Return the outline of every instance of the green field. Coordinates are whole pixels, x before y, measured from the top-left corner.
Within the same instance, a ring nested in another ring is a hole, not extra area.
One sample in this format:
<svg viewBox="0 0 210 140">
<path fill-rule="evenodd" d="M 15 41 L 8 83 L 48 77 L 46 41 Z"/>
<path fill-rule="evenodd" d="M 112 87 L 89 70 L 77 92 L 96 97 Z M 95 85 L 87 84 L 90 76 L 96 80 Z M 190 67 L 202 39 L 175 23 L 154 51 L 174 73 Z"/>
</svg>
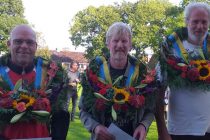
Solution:
<svg viewBox="0 0 210 140">
<path fill-rule="evenodd" d="M 67 140 L 89 140 L 90 138 L 90 133 L 84 128 L 79 119 L 79 111 L 77 107 L 77 111 L 75 116 L 75 120 L 74 122 L 70 122 L 70 125 L 67 137 Z M 147 135 L 147 140 L 156 140 L 158 139 L 157 137 L 157 133 L 156 124 L 154 121 L 151 126 Z M 71 108 L 71 103 L 70 105 L 70 110 Z"/>
<path fill-rule="evenodd" d="M 89 140 L 90 134 L 83 126 L 80 121 L 78 117 L 78 115 L 74 122 L 71 122 L 68 133 L 67 140 Z M 156 124 L 154 121 L 151 126 L 147 135 L 147 140 L 157 140 L 157 135 Z"/>
</svg>

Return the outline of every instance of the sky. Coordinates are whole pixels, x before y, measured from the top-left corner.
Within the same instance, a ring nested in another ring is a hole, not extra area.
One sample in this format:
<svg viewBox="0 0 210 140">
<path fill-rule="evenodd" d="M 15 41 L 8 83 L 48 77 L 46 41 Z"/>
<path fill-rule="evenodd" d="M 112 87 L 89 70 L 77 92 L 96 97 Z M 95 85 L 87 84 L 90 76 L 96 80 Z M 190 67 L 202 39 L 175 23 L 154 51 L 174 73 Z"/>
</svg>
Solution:
<svg viewBox="0 0 210 140">
<path fill-rule="evenodd" d="M 72 25 L 72 20 L 74 16 L 77 12 L 82 10 L 86 8 L 91 5 L 97 7 L 103 5 L 107 5 L 114 4 L 114 2 L 116 2 L 120 3 L 124 0 L 21 0 L 23 1 L 24 11 L 24 15 L 30 24 L 34 26 L 34 31 L 42 33 L 42 36 L 50 50 L 62 50 L 63 48 L 67 48 L 71 51 L 78 51 L 80 52 L 85 50 L 81 47 L 76 49 L 75 48 L 72 44 L 70 38 L 69 40 L 70 35 L 68 31 L 70 28 L 71 23 Z M 168 0 L 171 2 L 175 4 L 179 4 L 180 0 Z M 135 2 L 138 0 L 126 0 L 124 1 Z"/>
</svg>

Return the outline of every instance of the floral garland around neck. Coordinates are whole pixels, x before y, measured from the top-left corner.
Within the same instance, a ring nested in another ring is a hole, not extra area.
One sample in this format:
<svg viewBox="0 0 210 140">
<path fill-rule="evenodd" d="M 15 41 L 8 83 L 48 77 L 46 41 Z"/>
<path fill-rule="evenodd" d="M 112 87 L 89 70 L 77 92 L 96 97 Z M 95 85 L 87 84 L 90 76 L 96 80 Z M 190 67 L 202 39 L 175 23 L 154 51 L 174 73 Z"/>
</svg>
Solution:
<svg viewBox="0 0 210 140">
<path fill-rule="evenodd" d="M 199 58 L 198 56 L 194 56 L 194 54 L 189 53 L 187 57 L 185 54 L 185 59 L 178 58 L 171 53 L 172 52 L 172 44 L 169 40 L 168 45 L 169 43 L 168 49 L 170 50 L 165 49 L 166 52 L 164 54 L 165 60 L 169 67 L 167 67 L 168 71 L 168 75 L 173 77 L 169 82 L 170 85 L 176 87 L 194 87 L 205 90 L 209 90 L 210 88 L 209 83 L 210 85 L 210 61 L 206 59 L 203 50 L 199 49 Z M 181 41 L 185 40 L 187 37 L 187 32 L 186 28 L 182 28 L 178 30 L 176 30 L 176 33 Z M 182 50 L 181 49 L 181 53 L 183 53 Z M 168 48 L 165 46 L 164 46 L 164 47 Z M 181 55 L 184 56 L 183 54 Z M 179 75 L 178 77 L 176 76 Z"/>
<path fill-rule="evenodd" d="M 144 80 L 141 81 L 138 86 L 132 87 L 118 87 L 116 86 L 119 81 L 122 80 L 123 76 L 118 77 L 113 83 L 114 84 L 109 84 L 103 80 L 95 73 L 90 69 L 88 69 L 86 74 L 87 74 L 88 81 L 94 91 L 92 95 L 87 98 L 87 100 L 83 101 L 89 103 L 89 100 L 92 100 L 94 104 L 94 107 L 92 107 L 93 110 L 99 112 L 105 112 L 107 113 L 111 111 L 111 113 L 113 120 L 117 120 L 117 114 L 121 112 L 127 113 L 126 114 L 126 116 L 130 119 L 134 118 L 135 116 L 136 111 L 142 107 L 145 103 L 145 95 L 154 91 L 155 89 L 154 84 L 155 78 L 155 70 L 153 70 L 149 72 L 145 76 Z"/>
<path fill-rule="evenodd" d="M 45 78 L 44 84 L 45 84 L 42 89 L 35 89 L 33 88 L 33 84 L 29 85 L 28 86 L 27 82 L 21 79 L 17 81 L 15 85 L 14 90 L 10 91 L 5 89 L 4 90 L 2 86 L 0 89 L 0 118 L 1 118 L 0 122 L 0 126 L 10 123 L 12 124 L 17 122 L 22 121 L 36 120 L 40 122 L 47 122 L 49 119 L 51 109 L 50 102 L 48 98 L 51 94 L 51 89 L 47 89 L 48 87 L 51 83 L 53 78 L 56 74 L 59 68 L 55 62 L 51 62 L 49 66 L 48 65 L 46 80 Z"/>
</svg>

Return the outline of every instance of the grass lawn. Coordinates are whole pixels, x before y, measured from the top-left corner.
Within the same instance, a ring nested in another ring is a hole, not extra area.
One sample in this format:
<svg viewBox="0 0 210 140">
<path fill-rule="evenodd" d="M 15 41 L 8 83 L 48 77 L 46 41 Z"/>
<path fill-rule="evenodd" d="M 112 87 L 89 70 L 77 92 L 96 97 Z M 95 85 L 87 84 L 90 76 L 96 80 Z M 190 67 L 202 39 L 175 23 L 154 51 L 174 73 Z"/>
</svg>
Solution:
<svg viewBox="0 0 210 140">
<path fill-rule="evenodd" d="M 89 140 L 90 138 L 90 134 L 83 126 L 79 119 L 79 112 L 78 107 L 75 115 L 75 120 L 74 122 L 70 122 L 70 125 L 67 137 L 67 140 Z M 157 137 L 157 133 L 156 124 L 154 121 L 151 126 L 147 135 L 147 140 L 156 140 L 158 139 Z M 70 110 L 71 108 L 71 103 L 70 105 Z M 80 93 L 79 94 L 80 96 Z"/>
</svg>

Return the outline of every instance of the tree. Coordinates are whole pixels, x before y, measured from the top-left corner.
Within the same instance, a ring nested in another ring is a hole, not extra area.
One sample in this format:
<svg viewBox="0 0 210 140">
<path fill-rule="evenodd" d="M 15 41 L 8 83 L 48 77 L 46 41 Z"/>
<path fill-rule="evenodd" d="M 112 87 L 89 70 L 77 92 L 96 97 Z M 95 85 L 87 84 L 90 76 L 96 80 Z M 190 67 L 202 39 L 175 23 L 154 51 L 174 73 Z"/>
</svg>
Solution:
<svg viewBox="0 0 210 140">
<path fill-rule="evenodd" d="M 78 46 L 83 46 L 87 48 L 87 52 L 86 57 L 91 57 L 101 53 L 101 48 L 105 47 L 105 37 L 106 31 L 111 24 L 115 21 L 121 21 L 120 13 L 119 15 L 115 7 L 111 6 L 102 6 L 98 8 L 96 8 L 91 6 L 86 9 L 77 13 L 74 18 L 74 23 L 72 27 L 70 28 L 71 38 L 73 45 Z"/>
<path fill-rule="evenodd" d="M 136 52 L 136 56 L 140 57 L 144 57 L 144 50 L 149 47 L 153 49 L 155 52 L 158 51 L 158 47 L 160 42 L 162 42 L 164 35 L 169 33 L 176 27 L 183 26 L 183 21 L 182 8 L 173 5 L 166 0 L 148 0 L 144 1 L 139 1 L 135 3 L 124 2 L 120 4 L 116 3 L 112 6 L 102 6 L 98 8 L 93 7 L 89 7 L 77 13 L 74 18 L 74 22 L 69 31 L 71 35 L 71 39 L 74 46 L 84 46 L 86 49 L 86 57 L 91 58 L 96 55 L 100 54 L 103 47 L 105 47 L 105 35 L 108 28 L 112 23 L 118 21 L 122 21 L 127 23 L 131 26 L 133 34 L 132 44 L 134 49 Z"/>
<path fill-rule="evenodd" d="M 191 2 L 195 2 L 195 0 L 182 0 L 181 3 L 181 7 L 184 8 L 187 4 Z M 210 1 L 208 0 L 196 0 L 196 2 L 204 2 L 210 4 Z"/>
<path fill-rule="evenodd" d="M 36 37 L 38 48 L 48 48 L 47 43 L 46 45 L 46 40 L 44 38 L 43 34 L 40 32 L 36 32 Z"/>
<path fill-rule="evenodd" d="M 0 42 L 0 51 L 8 51 L 8 50 L 6 46 L 6 42 L 9 36 L 9 34 L 11 30 L 14 26 L 18 24 L 27 23 L 27 22 L 24 18 L 24 14 L 23 16 L 24 10 L 23 5 L 21 0 L 0 0 L 0 34 L 3 38 Z"/>
<path fill-rule="evenodd" d="M 46 59 L 49 60 L 50 59 L 52 54 L 51 53 L 49 49 L 47 48 L 49 47 L 39 47 L 36 52 L 36 56 L 41 56 L 41 57 Z"/>
</svg>

